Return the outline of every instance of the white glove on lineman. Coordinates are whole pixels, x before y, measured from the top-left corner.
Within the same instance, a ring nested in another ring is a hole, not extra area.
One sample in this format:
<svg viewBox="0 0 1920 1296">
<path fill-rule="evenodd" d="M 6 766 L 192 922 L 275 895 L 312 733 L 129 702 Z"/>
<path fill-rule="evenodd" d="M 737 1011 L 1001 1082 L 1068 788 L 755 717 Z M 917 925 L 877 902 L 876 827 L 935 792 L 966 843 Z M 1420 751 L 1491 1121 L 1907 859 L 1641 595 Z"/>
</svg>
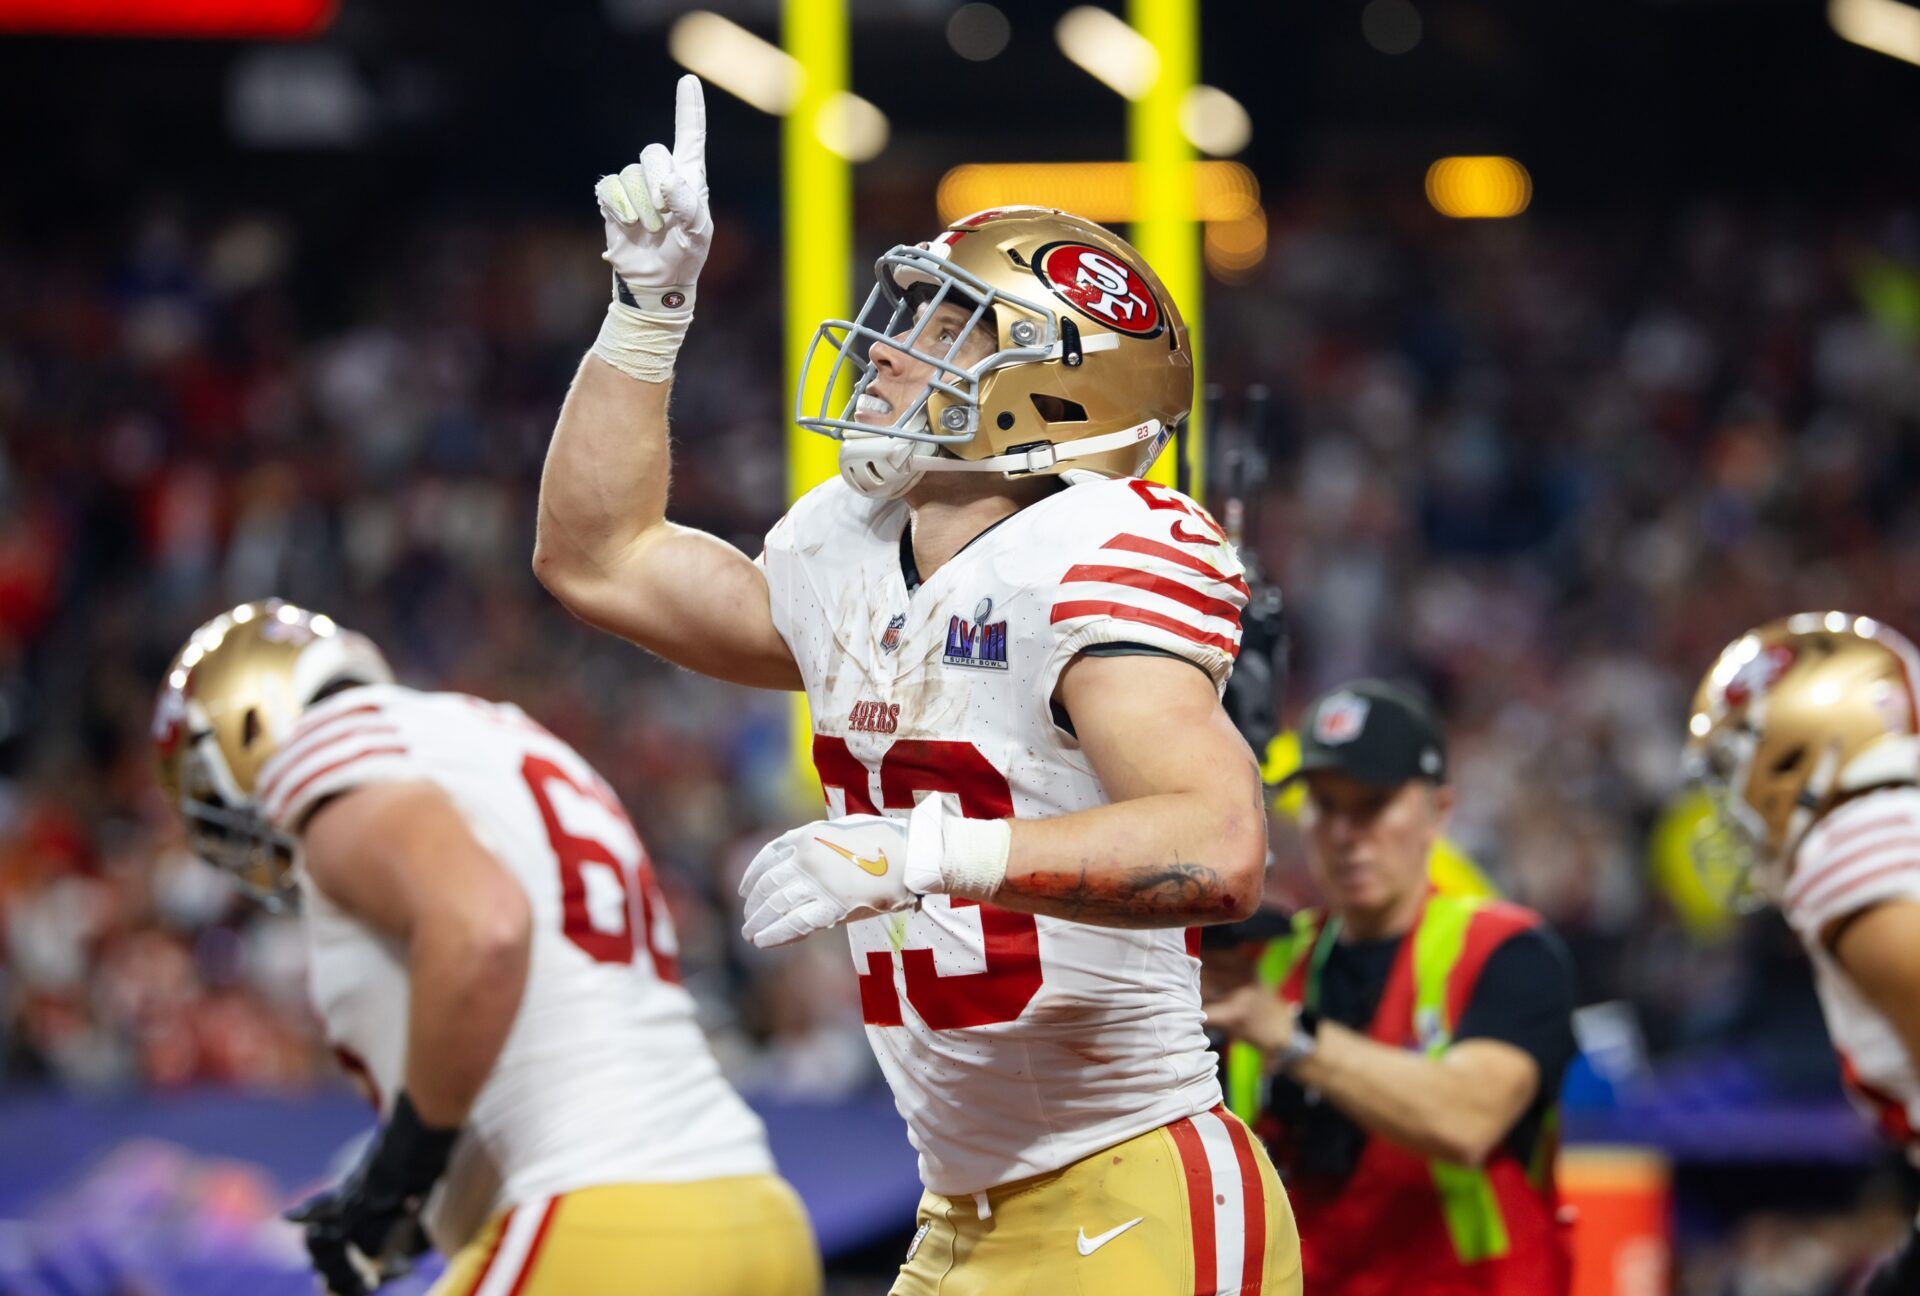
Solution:
<svg viewBox="0 0 1920 1296">
<path fill-rule="evenodd" d="M 745 901 L 743 935 L 762 949 L 794 942 L 816 931 L 866 917 L 913 908 L 926 893 L 944 893 L 989 900 L 1005 877 L 1011 830 L 1009 821 L 961 819 L 943 796 L 928 795 L 906 821 L 862 814 L 811 823 L 775 839 L 753 859 L 739 887 Z"/>
<path fill-rule="evenodd" d="M 697 278 L 707 256 L 712 234 L 705 161 L 706 121 L 702 84 L 696 76 L 686 75 L 677 84 L 674 146 L 671 152 L 658 142 L 646 146 L 637 162 L 599 180 L 594 191 L 605 223 L 607 249 L 603 257 L 613 268 L 615 296 L 593 351 L 611 365 L 643 381 L 666 381 L 692 316 Z"/>
</svg>

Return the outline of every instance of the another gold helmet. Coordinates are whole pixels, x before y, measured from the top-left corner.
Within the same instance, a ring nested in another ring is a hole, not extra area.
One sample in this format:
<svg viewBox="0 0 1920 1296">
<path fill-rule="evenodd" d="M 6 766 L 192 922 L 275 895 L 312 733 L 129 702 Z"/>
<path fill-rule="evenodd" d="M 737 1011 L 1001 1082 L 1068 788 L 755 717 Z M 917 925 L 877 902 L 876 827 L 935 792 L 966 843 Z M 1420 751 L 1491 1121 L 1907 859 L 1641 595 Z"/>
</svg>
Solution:
<svg viewBox="0 0 1920 1296">
<path fill-rule="evenodd" d="M 237 877 L 245 889 L 271 907 L 280 907 L 292 892 L 296 841 L 267 820 L 253 796 L 261 769 L 295 727 L 303 711 L 333 686 L 392 682 L 392 670 L 366 637 L 341 629 L 329 618 L 272 598 L 240 605 L 199 627 L 169 667 L 159 694 L 152 726 L 161 784 L 168 802 L 183 816 L 190 846 L 207 861 Z"/>
<path fill-rule="evenodd" d="M 1832 612 L 1799 614 L 1753 629 L 1725 648 L 1702 682 L 1694 699 L 1686 749 L 1687 772 L 1713 797 L 1722 845 L 1738 852 L 1757 891 L 1777 902 L 1790 873 L 1794 853 L 1807 830 L 1846 795 L 1871 788 L 1920 782 L 1920 655 L 1904 636 L 1869 618 Z"/>
<path fill-rule="evenodd" d="M 1164 286 L 1131 246 L 1101 226 L 1065 212 L 1037 207 L 1007 207 L 968 215 L 928 245 L 896 246 L 876 262 L 877 284 L 858 320 L 823 322 L 808 353 L 796 395 L 795 418 L 803 427 L 841 440 L 841 475 L 861 493 L 889 499 L 905 492 L 924 471 L 991 471 L 1014 477 L 1056 473 L 1071 468 L 1117 477 L 1143 474 L 1192 407 L 1193 361 L 1186 328 Z M 854 409 L 875 373 L 868 351 L 882 340 L 933 369 L 929 390 L 888 427 L 857 422 Z M 966 306 L 972 317 L 950 344 L 934 352 L 920 345 L 926 315 L 915 325 L 915 309 L 948 302 Z M 971 337 L 983 327 L 994 332 L 994 352 L 968 368 L 953 362 Z M 813 409 L 808 410 L 809 373 L 827 350 L 835 357 Z M 831 409 L 841 377 L 851 373 L 857 381 L 836 414 Z"/>
</svg>

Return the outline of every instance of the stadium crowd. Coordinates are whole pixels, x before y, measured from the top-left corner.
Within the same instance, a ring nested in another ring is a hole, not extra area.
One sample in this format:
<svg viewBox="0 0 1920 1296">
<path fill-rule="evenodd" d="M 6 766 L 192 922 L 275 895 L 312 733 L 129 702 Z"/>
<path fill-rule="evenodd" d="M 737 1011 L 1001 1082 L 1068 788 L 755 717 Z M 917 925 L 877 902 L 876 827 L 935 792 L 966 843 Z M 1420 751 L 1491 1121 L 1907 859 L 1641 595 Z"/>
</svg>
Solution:
<svg viewBox="0 0 1920 1296">
<path fill-rule="evenodd" d="M 405 679 L 514 700 L 588 755 L 622 792 L 669 888 L 689 976 L 723 1054 L 745 1085 L 834 1094 L 872 1079 L 852 979 L 825 941 L 762 956 L 738 940 L 731 879 L 803 802 L 786 774 L 786 703 L 677 672 L 570 621 L 529 574 L 534 492 L 552 416 L 607 291 L 594 228 L 531 217 L 433 233 L 400 214 L 361 233 L 355 255 L 316 246 L 285 216 L 155 209 L 132 225 L 0 247 L 0 1078 L 83 1086 L 305 1082 L 328 1066 L 301 1002 L 299 939 L 188 857 L 156 798 L 146 728 L 155 681 L 184 634 L 219 607 L 274 592 L 326 611 L 381 641 Z M 1806 979 L 1779 928 L 1760 922 L 1698 940 L 1652 881 L 1648 834 L 1674 790 L 1686 693 L 1717 647 L 1749 624 L 1801 607 L 1847 606 L 1920 632 L 1919 464 L 1920 220 L 1910 211 L 1855 209 L 1840 219 L 1711 203 L 1631 220 L 1441 224 L 1427 212 L 1323 194 L 1278 209 L 1267 260 L 1250 282 L 1209 289 L 1208 364 L 1234 426 L 1249 383 L 1274 391 L 1268 426 L 1248 430 L 1272 456 L 1260 556 L 1288 592 L 1294 647 L 1293 700 L 1357 672 L 1409 675 L 1434 692 L 1449 719 L 1462 804 L 1456 835 L 1505 889 L 1555 922 L 1577 954 L 1584 1000 L 1626 999 L 1658 1053 L 1737 1036 L 1774 1052 L 1802 1083 L 1832 1086 Z M 723 217 L 675 395 L 677 510 L 751 551 L 782 508 L 785 397 L 772 281 L 752 271 L 761 232 Z M 1297 846 L 1281 830 L 1275 899 L 1298 898 Z"/>
</svg>

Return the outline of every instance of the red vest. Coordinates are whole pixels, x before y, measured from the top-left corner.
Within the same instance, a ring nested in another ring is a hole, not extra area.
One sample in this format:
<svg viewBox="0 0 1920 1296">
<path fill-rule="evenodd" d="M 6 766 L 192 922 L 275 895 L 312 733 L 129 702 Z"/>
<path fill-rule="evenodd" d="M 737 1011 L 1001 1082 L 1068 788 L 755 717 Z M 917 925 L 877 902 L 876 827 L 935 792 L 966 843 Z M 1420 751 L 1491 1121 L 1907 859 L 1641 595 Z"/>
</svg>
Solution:
<svg viewBox="0 0 1920 1296">
<path fill-rule="evenodd" d="M 1481 1170 L 1430 1161 L 1371 1134 L 1351 1175 L 1339 1180 L 1293 1175 L 1285 1180 L 1301 1235 L 1306 1290 L 1316 1296 L 1565 1296 L 1571 1288 L 1571 1260 L 1553 1177 L 1557 1138 L 1550 1118 L 1529 1167 L 1502 1144 Z M 1367 1034 L 1376 1042 L 1438 1054 L 1444 1051 L 1491 952 L 1539 920 L 1530 911 L 1502 902 L 1435 894 L 1401 945 Z M 1300 933 L 1280 994 L 1296 1004 L 1306 996 L 1314 924 Z M 1263 1128 L 1271 1144 L 1285 1145 L 1285 1130 Z"/>
</svg>

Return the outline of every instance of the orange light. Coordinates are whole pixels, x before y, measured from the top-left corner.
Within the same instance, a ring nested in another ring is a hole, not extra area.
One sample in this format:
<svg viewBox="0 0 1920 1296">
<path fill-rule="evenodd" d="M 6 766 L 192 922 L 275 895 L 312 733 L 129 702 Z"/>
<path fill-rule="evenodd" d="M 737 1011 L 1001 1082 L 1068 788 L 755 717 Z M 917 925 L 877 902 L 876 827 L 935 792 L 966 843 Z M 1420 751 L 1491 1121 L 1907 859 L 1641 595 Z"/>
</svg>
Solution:
<svg viewBox="0 0 1920 1296">
<path fill-rule="evenodd" d="M 1251 214 L 1231 221 L 1208 222 L 1204 227 L 1203 254 L 1209 272 L 1217 279 L 1226 283 L 1246 282 L 1265 258 L 1267 250 L 1267 218 L 1264 209 L 1257 207 Z"/>
<path fill-rule="evenodd" d="M 1532 194 L 1532 181 L 1526 169 L 1514 159 L 1496 156 L 1455 156 L 1438 159 L 1426 172 L 1425 192 L 1433 208 L 1442 215 L 1463 219 L 1495 219 L 1515 216 L 1527 210 Z"/>
<path fill-rule="evenodd" d="M 939 183 L 935 200 L 942 220 L 947 223 L 988 207 L 1027 204 L 1057 208 L 1103 223 L 1123 223 L 1139 218 L 1135 164 L 1125 162 L 1087 162 L 1083 163 L 1002 163 L 968 164 L 950 169 Z M 1212 161 L 1194 164 L 1196 218 L 1208 222 L 1240 219 L 1259 209 L 1259 186 L 1251 171 L 1239 163 Z"/>
<path fill-rule="evenodd" d="M 1141 211 L 1139 171 L 1130 162 L 1078 162 L 1070 163 L 968 163 L 948 171 L 937 187 L 936 204 L 941 220 L 949 224 L 973 212 L 1001 206 L 1030 205 L 1060 209 L 1108 225 L 1138 221 Z M 1194 213 L 1203 226 L 1203 255 L 1207 269 L 1218 281 L 1244 282 L 1265 257 L 1267 246 L 1267 215 L 1261 203 L 1258 181 L 1244 164 L 1223 161 L 1203 161 L 1192 164 L 1196 187 Z"/>
</svg>

